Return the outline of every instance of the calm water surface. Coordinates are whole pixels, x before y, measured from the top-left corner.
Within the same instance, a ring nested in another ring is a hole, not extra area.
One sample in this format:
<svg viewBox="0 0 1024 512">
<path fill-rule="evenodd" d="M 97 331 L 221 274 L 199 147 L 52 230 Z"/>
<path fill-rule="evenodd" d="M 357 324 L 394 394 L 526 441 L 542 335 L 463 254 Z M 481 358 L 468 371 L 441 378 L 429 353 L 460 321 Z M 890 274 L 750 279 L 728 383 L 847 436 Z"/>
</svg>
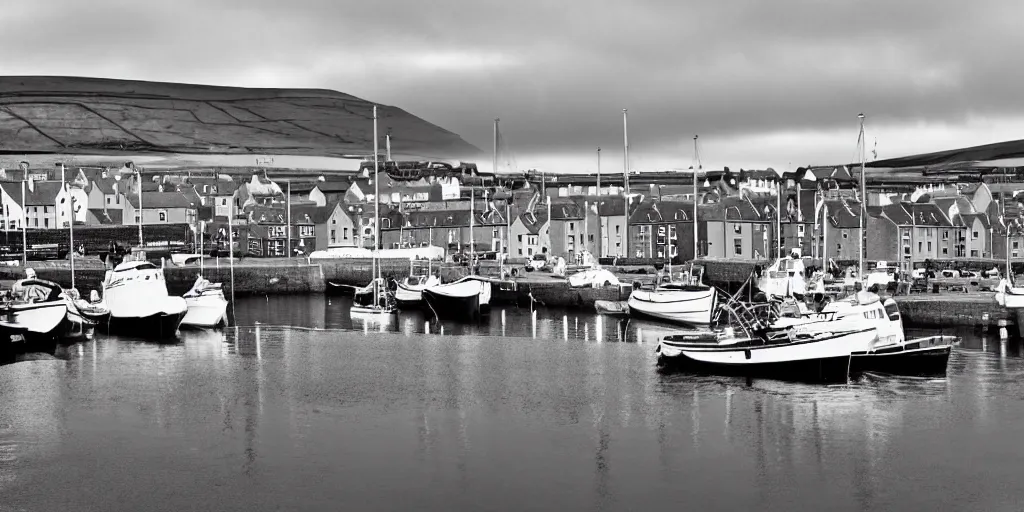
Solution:
<svg viewBox="0 0 1024 512">
<path fill-rule="evenodd" d="M 404 316 L 392 326 L 365 326 L 348 318 L 346 300 L 293 297 L 239 300 L 236 311 L 237 330 L 183 333 L 180 342 L 168 344 L 105 337 L 60 348 L 52 355 L 26 355 L 0 368 L 0 510 L 77 510 L 640 510 L 647 508 L 714 510 L 1022 510 L 1024 488 L 1018 474 L 1024 462 L 1024 366 L 1020 342 L 963 331 L 964 345 L 954 350 L 947 379 L 915 379 L 868 376 L 846 386 L 810 386 L 763 380 L 707 378 L 658 373 L 650 337 L 658 326 L 612 321 L 577 312 L 497 310 L 485 325 L 435 325 L 422 315 Z"/>
</svg>

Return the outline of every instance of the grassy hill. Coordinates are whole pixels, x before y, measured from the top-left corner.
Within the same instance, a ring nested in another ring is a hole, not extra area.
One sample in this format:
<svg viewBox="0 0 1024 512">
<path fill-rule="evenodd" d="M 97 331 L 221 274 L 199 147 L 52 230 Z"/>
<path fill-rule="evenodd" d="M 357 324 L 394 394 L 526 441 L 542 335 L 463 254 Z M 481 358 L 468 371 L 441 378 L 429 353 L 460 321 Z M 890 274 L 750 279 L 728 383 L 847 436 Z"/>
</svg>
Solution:
<svg viewBox="0 0 1024 512">
<path fill-rule="evenodd" d="M 372 102 L 340 92 L 320 89 L 258 89 L 72 77 L 7 77 L 0 77 L 0 153 L 133 154 L 177 153 L 182 154 L 268 154 L 335 157 L 372 154 Z M 382 152 L 384 133 L 391 128 L 393 152 L 423 159 L 487 160 L 481 150 L 464 141 L 461 137 L 394 106 L 378 105 L 379 130 Z"/>
</svg>

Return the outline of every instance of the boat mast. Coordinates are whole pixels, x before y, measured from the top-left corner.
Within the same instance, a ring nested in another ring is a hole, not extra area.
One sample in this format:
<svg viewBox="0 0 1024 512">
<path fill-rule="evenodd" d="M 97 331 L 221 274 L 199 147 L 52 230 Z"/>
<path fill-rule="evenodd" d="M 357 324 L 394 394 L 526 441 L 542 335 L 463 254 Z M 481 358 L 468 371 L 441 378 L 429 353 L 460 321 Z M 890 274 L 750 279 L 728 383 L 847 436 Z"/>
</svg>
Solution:
<svg viewBox="0 0 1024 512">
<path fill-rule="evenodd" d="M 623 191 L 624 205 L 624 219 L 623 242 L 623 258 L 629 258 L 629 153 L 628 134 L 627 109 L 622 110 L 623 116 L 624 142 L 624 167 L 623 171 L 624 185 Z"/>
<path fill-rule="evenodd" d="M 26 181 L 28 177 L 26 172 L 23 177 L 21 189 L 22 227 L 21 225 L 23 242 L 22 246 L 23 258 L 23 268 L 27 267 L 27 232 L 26 228 L 27 222 L 26 190 Z"/>
<path fill-rule="evenodd" d="M 136 168 L 136 175 L 138 183 L 139 191 L 139 219 L 138 223 L 139 245 L 141 250 L 144 245 L 143 240 L 143 216 L 144 214 L 142 201 L 143 193 L 143 187 L 141 177 L 141 171 Z"/>
<path fill-rule="evenodd" d="M 862 280 L 864 276 L 864 246 L 866 210 L 867 202 L 865 181 L 865 158 L 864 123 L 865 115 L 862 113 L 857 115 L 860 120 L 860 129 L 858 137 L 858 141 L 860 156 L 860 184 L 861 208 L 859 222 L 859 250 L 858 257 L 859 263 L 858 276 L 858 280 Z"/>
<path fill-rule="evenodd" d="M 601 192 L 601 148 L 597 146 L 597 176 L 596 180 L 597 198 L 595 207 L 598 211 L 597 219 L 599 231 L 597 239 L 597 256 L 599 259 L 602 255 L 602 240 L 601 231 L 600 212 Z"/>
<path fill-rule="evenodd" d="M 378 284 L 377 280 L 379 271 L 379 266 L 377 261 L 379 238 L 379 228 L 380 224 L 379 209 L 379 162 L 378 123 L 377 106 L 373 105 L 373 140 L 374 162 L 374 224 L 373 251 L 372 255 L 373 287 L 374 292 L 373 301 L 374 308 L 378 305 Z"/>
<path fill-rule="evenodd" d="M 693 169 L 693 226 L 693 255 L 692 262 L 698 258 L 698 240 L 699 236 L 698 231 L 697 210 L 698 196 L 698 172 L 702 166 L 700 160 L 698 145 L 698 135 L 694 135 L 694 157 L 695 161 Z"/>
<path fill-rule="evenodd" d="M 492 172 L 496 180 L 498 165 L 498 146 L 499 142 L 498 135 L 499 118 L 494 118 L 493 135 L 493 161 Z M 501 260 L 500 264 L 499 275 L 504 275 L 505 260 L 512 255 L 508 246 L 508 240 L 503 245 L 507 256 Z M 508 227 L 506 230 L 506 237 L 508 234 Z M 508 217 L 508 213 L 506 213 L 506 217 Z"/>
<path fill-rule="evenodd" d="M 68 199 L 69 208 L 71 212 L 69 224 L 70 267 L 71 275 L 71 288 L 75 289 L 75 263 L 74 259 L 75 255 L 73 230 L 74 216 L 74 197 L 70 194 L 70 190 L 65 181 L 65 167 L 64 163 L 60 163 L 61 171 L 61 181 Z"/>
</svg>

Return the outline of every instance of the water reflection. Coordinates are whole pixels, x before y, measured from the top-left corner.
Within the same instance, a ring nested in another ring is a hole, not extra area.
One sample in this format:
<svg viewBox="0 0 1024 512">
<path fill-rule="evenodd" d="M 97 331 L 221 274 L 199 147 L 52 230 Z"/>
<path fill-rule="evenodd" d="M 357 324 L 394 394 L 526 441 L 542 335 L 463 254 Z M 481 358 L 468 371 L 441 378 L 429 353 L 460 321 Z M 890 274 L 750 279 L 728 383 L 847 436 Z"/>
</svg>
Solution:
<svg viewBox="0 0 1024 512">
<path fill-rule="evenodd" d="M 679 506 L 679 502 L 710 499 L 721 509 L 798 509 L 875 510 L 944 508 L 1003 508 L 1016 497 L 1013 465 L 1023 454 L 1016 425 L 1024 424 L 1024 362 L 1019 341 L 968 336 L 953 355 L 947 379 L 902 379 L 869 374 L 845 386 L 815 386 L 772 381 L 666 374 L 655 371 L 653 347 L 643 340 L 662 327 L 569 311 L 498 309 L 481 325 L 436 324 L 420 313 L 400 316 L 392 332 L 380 334 L 355 326 L 337 299 L 324 300 L 318 312 L 294 312 L 316 301 L 288 306 L 261 299 L 235 309 L 242 326 L 218 331 L 186 331 L 174 345 L 104 337 L 0 367 L 0 491 L 13 508 L 56 510 L 87 495 L 95 510 L 141 510 L 192 507 L 197 500 L 230 504 L 237 509 L 280 507 L 297 509 L 382 507 L 438 510 L 516 507 L 611 509 Z M 309 321 L 293 329 L 257 323 L 277 307 L 282 323 Z M 929 475 L 928 493 L 906 492 L 919 486 L 921 475 Z"/>
</svg>

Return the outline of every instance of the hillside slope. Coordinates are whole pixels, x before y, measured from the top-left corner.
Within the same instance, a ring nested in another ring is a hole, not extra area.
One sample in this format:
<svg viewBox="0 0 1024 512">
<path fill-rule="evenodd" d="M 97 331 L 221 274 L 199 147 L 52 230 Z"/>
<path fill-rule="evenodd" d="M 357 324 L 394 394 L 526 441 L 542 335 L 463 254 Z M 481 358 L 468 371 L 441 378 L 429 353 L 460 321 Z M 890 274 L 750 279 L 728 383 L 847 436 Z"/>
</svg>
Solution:
<svg viewBox="0 0 1024 512">
<path fill-rule="evenodd" d="M 140 153 L 269 154 L 347 157 L 372 153 L 372 102 L 336 91 L 317 89 L 257 89 L 72 77 L 0 77 L 0 152 L 40 152 L 94 154 L 114 152 Z M 457 135 L 394 106 L 378 105 L 380 141 L 390 127 L 394 152 L 429 159 L 482 159 L 482 152 Z"/>
</svg>

